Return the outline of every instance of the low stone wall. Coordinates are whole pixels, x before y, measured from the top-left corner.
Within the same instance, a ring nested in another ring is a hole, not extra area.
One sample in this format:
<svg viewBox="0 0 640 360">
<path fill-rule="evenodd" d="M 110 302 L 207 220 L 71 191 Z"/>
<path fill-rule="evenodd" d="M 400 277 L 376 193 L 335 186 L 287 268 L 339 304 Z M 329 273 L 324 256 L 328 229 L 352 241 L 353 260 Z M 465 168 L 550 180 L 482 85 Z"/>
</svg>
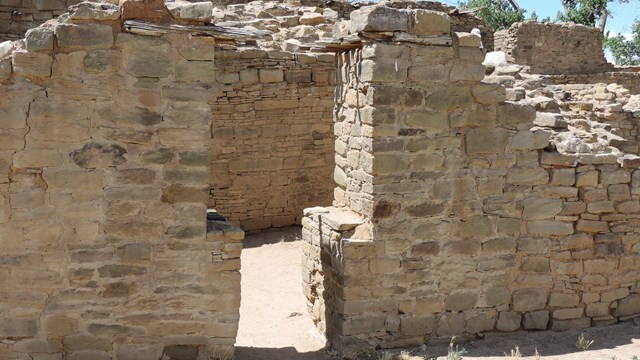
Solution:
<svg viewBox="0 0 640 360">
<path fill-rule="evenodd" d="M 3 44 L 0 59 L 0 222 L 0 287 L 0 359 L 44 358 L 90 359 L 175 359 L 203 357 L 231 358 L 239 319 L 241 230 L 225 223 L 206 224 L 206 204 L 208 199 L 212 112 L 216 100 L 210 89 L 215 83 L 213 39 L 172 32 L 159 36 L 144 36 L 121 32 L 120 12 L 97 4 L 85 4 L 62 23 L 52 22 L 27 33 L 26 41 Z"/>
<path fill-rule="evenodd" d="M 216 49 L 217 95 L 213 109 L 214 113 L 211 165 L 211 205 L 231 221 L 240 222 L 242 229 L 249 230 L 286 226 L 300 223 L 303 209 L 310 206 L 331 204 L 333 190 L 332 177 L 334 145 L 332 111 L 334 106 L 335 74 L 335 59 L 333 54 L 315 54 L 293 53 L 246 48 L 237 50 Z"/>
<path fill-rule="evenodd" d="M 600 83 L 609 84 L 617 84 L 625 87 L 633 94 L 640 94 L 640 70 L 635 69 L 628 69 L 634 71 L 629 71 L 625 68 L 614 68 L 614 71 L 603 72 L 584 74 L 578 74 L 556 75 L 545 76 L 546 83 L 558 85 L 571 84 L 596 84 Z"/>
<path fill-rule="evenodd" d="M 557 114 L 536 112 L 534 106 L 505 101 L 505 89 L 499 85 L 481 83 L 485 73 L 477 37 L 457 32 L 448 43 L 441 39 L 451 23 L 447 15 L 416 10 L 402 11 L 379 6 L 352 13 L 351 32 L 372 40 L 376 31 L 404 32 L 402 42 L 377 40 L 339 54 L 339 99 L 335 115 L 336 158 L 334 207 L 308 209 L 303 220 L 306 256 L 304 279 L 310 312 L 321 329 L 326 327 L 330 343 L 344 352 L 356 347 L 393 347 L 421 345 L 430 338 L 475 337 L 478 333 L 541 329 L 564 330 L 612 323 L 640 315 L 637 220 L 640 209 L 638 162 L 607 153 L 564 155 L 552 150 L 551 135 L 561 124 Z"/>
<path fill-rule="evenodd" d="M 33 0 L 29 1 L 15 0 L 9 0 L 0 3 L 0 42 L 7 40 L 14 40 L 23 38 L 27 30 L 37 27 L 44 22 L 60 15 L 66 12 L 68 6 L 78 3 L 80 1 L 52 0 Z"/>
<path fill-rule="evenodd" d="M 612 66 L 606 62 L 602 45 L 602 36 L 600 31 L 596 28 L 570 23 L 559 24 L 553 23 L 540 23 L 533 21 L 527 21 L 512 25 L 509 29 L 495 32 L 495 50 L 504 52 L 513 57 L 515 63 L 530 66 L 532 73 L 543 74 L 583 74 L 608 71 Z"/>
</svg>

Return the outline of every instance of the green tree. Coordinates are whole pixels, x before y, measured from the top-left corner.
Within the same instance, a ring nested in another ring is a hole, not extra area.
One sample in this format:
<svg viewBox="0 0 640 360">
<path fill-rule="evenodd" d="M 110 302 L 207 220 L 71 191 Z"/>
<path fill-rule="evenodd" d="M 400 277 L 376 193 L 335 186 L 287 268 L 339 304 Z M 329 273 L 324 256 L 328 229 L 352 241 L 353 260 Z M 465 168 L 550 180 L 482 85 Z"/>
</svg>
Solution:
<svg viewBox="0 0 640 360">
<path fill-rule="evenodd" d="M 597 25 L 604 35 L 604 32 L 609 15 L 608 4 L 611 2 L 618 1 L 622 3 L 628 3 L 630 0 L 561 0 L 564 7 L 564 13 L 558 13 L 557 20 L 565 22 L 572 22 L 594 27 Z"/>
<path fill-rule="evenodd" d="M 495 30 L 508 29 L 512 24 L 526 20 L 525 19 L 525 15 L 526 11 L 520 8 L 515 0 L 469 0 L 459 2 L 459 6 L 464 9 L 471 10 L 475 13 L 475 15 L 483 19 Z"/>
<path fill-rule="evenodd" d="M 636 19 L 632 26 L 632 37 L 630 40 L 619 34 L 616 36 L 609 36 L 608 32 L 604 38 L 604 46 L 610 50 L 615 60 L 616 64 L 621 65 L 640 65 L 640 20 Z"/>
</svg>

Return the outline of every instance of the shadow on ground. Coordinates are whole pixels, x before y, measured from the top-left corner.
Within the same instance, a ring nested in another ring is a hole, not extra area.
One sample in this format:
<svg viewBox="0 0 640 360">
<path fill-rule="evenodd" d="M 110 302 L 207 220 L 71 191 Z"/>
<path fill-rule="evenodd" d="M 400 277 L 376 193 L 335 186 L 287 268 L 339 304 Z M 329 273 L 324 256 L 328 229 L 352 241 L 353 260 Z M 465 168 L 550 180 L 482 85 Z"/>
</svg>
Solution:
<svg viewBox="0 0 640 360">
<path fill-rule="evenodd" d="M 322 360 L 327 359 L 325 350 L 302 353 L 298 352 L 294 347 L 274 348 L 244 347 L 236 347 L 235 354 L 235 360 Z"/>
<path fill-rule="evenodd" d="M 458 347 L 466 350 L 465 358 L 495 357 L 504 359 L 513 350 L 518 347 L 523 356 L 533 356 L 536 349 L 543 359 L 549 357 L 556 357 L 564 359 L 610 359 L 614 356 L 619 360 L 629 360 L 635 355 L 640 357 L 640 328 L 633 320 L 609 326 L 559 332 L 546 331 L 528 332 L 521 332 L 513 334 L 487 334 L 485 339 L 459 342 Z M 446 341 L 428 343 L 426 355 L 431 356 L 446 356 L 448 345 Z M 586 352 L 575 348 L 579 334 L 584 334 L 586 340 L 595 340 Z"/>
</svg>

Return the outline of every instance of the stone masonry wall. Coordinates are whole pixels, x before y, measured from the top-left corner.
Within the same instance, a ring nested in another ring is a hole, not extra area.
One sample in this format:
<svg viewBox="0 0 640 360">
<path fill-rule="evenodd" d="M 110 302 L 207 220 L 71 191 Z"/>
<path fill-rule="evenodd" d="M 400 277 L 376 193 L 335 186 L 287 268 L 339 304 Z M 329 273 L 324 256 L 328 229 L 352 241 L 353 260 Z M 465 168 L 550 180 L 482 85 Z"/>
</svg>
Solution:
<svg viewBox="0 0 640 360">
<path fill-rule="evenodd" d="M 505 89 L 499 85 L 480 83 L 485 74 L 478 39 L 467 33 L 455 33 L 450 42 L 442 42 L 450 23 L 447 14 L 416 10 L 390 9 L 382 5 L 353 12 L 350 31 L 363 39 L 363 47 L 340 54 L 339 101 L 336 106 L 336 184 L 334 207 L 307 209 L 303 218 L 306 260 L 304 281 L 310 310 L 320 329 L 325 327 L 331 344 L 344 352 L 355 347 L 392 347 L 420 345 L 430 338 L 473 337 L 479 333 L 539 329 L 563 330 L 612 323 L 640 315 L 640 277 L 636 218 L 640 211 L 637 163 L 606 153 L 562 155 L 550 143 L 552 130 L 562 126 L 557 114 L 537 113 L 533 106 L 505 101 Z M 396 37 L 381 41 L 376 32 L 396 31 Z"/>
<path fill-rule="evenodd" d="M 0 42 L 7 40 L 14 40 L 23 38 L 27 30 L 34 28 L 46 21 L 58 16 L 67 11 L 67 6 L 78 3 L 78 1 L 52 0 L 4 0 L 0 2 Z"/>
<path fill-rule="evenodd" d="M 612 71 L 598 73 L 559 75 L 555 75 L 545 76 L 545 81 L 550 84 L 564 85 L 565 84 L 595 84 L 599 83 L 612 84 L 617 84 L 625 87 L 633 94 L 640 94 L 640 69 L 633 69 L 619 68 L 615 67 Z"/>
<path fill-rule="evenodd" d="M 534 21 L 527 21 L 512 25 L 509 29 L 495 32 L 495 50 L 504 52 L 513 57 L 515 63 L 522 65 L 530 65 L 532 73 L 543 74 L 583 74 L 595 72 L 603 72 L 613 67 L 606 61 L 602 45 L 602 36 L 597 28 L 569 23 L 562 24 L 548 23 L 538 23 Z"/>
<path fill-rule="evenodd" d="M 218 88 L 213 110 L 214 114 L 211 165 L 211 205 L 231 221 L 239 222 L 243 229 L 250 230 L 299 224 L 303 209 L 310 206 L 331 204 L 333 189 L 332 179 L 334 141 L 332 132 L 335 79 L 335 62 L 333 54 L 296 54 L 247 48 L 238 50 L 217 50 L 216 64 Z"/>
<path fill-rule="evenodd" d="M 54 21 L 29 32 L 25 41 L 3 44 L 1 58 L 0 140 L 0 359 L 48 358 L 89 359 L 177 359 L 202 357 L 225 358 L 232 356 L 239 316 L 240 288 L 240 254 L 243 231 L 225 223 L 211 222 L 207 232 L 206 215 L 210 170 L 212 107 L 217 101 L 210 88 L 214 82 L 214 39 L 173 32 L 160 36 L 144 36 L 121 32 L 120 14 L 96 4 L 85 3 L 61 23 Z"/>
</svg>

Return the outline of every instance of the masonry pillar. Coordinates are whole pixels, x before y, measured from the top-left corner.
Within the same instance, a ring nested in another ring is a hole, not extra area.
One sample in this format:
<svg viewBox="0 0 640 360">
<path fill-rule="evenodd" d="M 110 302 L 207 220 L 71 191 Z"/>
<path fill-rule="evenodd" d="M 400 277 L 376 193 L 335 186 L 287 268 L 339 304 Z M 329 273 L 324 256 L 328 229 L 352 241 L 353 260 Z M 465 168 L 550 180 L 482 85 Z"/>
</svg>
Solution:
<svg viewBox="0 0 640 360">
<path fill-rule="evenodd" d="M 448 14 L 425 10 L 396 9 L 380 5 L 357 10 L 351 14 L 350 35 L 342 45 L 353 47 L 338 54 L 339 74 L 335 115 L 336 157 L 334 207 L 307 209 L 304 224 L 304 237 L 307 242 L 305 266 L 305 286 L 312 314 L 322 329 L 326 323 L 327 338 L 334 348 L 343 351 L 356 347 L 400 347 L 423 344 L 428 337 L 458 335 L 466 332 L 467 319 L 479 315 L 490 318 L 481 311 L 465 314 L 460 311 L 475 309 L 483 283 L 468 274 L 475 272 L 480 243 L 473 235 L 476 231 L 494 233 L 495 219 L 483 215 L 477 184 L 464 157 L 467 151 L 482 153 L 487 147 L 505 147 L 507 130 L 486 128 L 496 123 L 495 104 L 504 100 L 504 89 L 500 86 L 480 84 L 485 72 L 479 38 L 468 33 L 452 33 Z"/>
</svg>

